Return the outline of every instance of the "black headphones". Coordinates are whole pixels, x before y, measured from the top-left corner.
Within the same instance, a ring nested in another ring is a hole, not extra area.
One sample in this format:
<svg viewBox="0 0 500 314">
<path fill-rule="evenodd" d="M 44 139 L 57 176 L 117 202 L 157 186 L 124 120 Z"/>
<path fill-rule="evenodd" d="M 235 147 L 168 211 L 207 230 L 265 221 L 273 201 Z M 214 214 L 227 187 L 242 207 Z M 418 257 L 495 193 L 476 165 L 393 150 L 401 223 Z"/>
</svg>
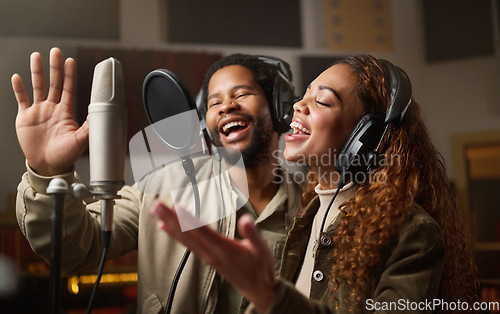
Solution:
<svg viewBox="0 0 500 314">
<path fill-rule="evenodd" d="M 296 98 L 292 82 L 293 80 L 293 76 L 289 64 L 278 58 L 270 56 L 258 56 L 259 59 L 266 63 L 266 64 L 275 68 L 277 72 L 274 82 L 273 91 L 273 100 L 271 104 L 269 104 L 275 130 L 280 134 L 290 131 L 290 124 L 293 117 L 293 108 Z"/>
<path fill-rule="evenodd" d="M 335 165 L 335 169 L 340 175 L 339 190 L 348 181 L 352 181 L 358 183 L 364 182 L 367 178 L 367 174 L 379 165 L 393 129 L 399 126 L 411 102 L 412 96 L 412 88 L 410 80 L 406 73 L 400 68 L 385 60 L 380 60 L 386 71 L 386 78 L 389 82 L 391 103 L 385 117 L 379 114 L 370 113 L 363 116 L 349 137 L 336 159 Z"/>
<path fill-rule="evenodd" d="M 276 57 L 259 55 L 254 57 L 256 57 L 267 65 L 275 69 L 276 73 L 273 86 L 272 101 L 269 105 L 274 128 L 280 135 L 290 130 L 290 125 L 293 114 L 293 105 L 296 99 L 292 82 L 293 76 L 288 63 Z M 207 111 L 205 99 L 206 97 L 201 89 L 196 96 L 196 103 L 199 115 L 203 125 L 201 126 L 206 126 L 205 118 Z"/>
</svg>

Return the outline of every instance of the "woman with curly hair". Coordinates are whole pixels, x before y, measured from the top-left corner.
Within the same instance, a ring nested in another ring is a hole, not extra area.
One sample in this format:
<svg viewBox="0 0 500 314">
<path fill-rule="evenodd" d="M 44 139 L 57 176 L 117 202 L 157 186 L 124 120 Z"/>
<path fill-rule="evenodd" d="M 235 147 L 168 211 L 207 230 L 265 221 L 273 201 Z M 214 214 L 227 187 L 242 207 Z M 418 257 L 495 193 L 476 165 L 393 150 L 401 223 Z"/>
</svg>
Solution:
<svg viewBox="0 0 500 314">
<path fill-rule="evenodd" d="M 151 211 L 161 219 L 160 227 L 218 270 L 226 279 L 234 284 L 253 305 L 252 309 L 268 313 L 321 313 L 353 311 L 360 312 L 406 310 L 421 312 L 443 312 L 456 310 L 457 303 L 470 308 L 477 295 L 476 268 L 468 232 L 458 210 L 455 196 L 448 180 L 442 158 L 433 145 L 421 117 L 418 104 L 413 99 L 397 111 L 397 119 L 389 118 L 393 110 L 394 96 L 390 68 L 403 71 L 389 63 L 366 55 L 338 59 L 309 85 L 303 98 L 294 105 L 293 132 L 285 136 L 286 146 L 284 155 L 287 160 L 308 163 L 311 181 L 302 199 L 308 204 L 296 219 L 285 244 L 279 280 L 272 273 L 272 258 L 248 217 L 241 217 L 238 228 L 244 240 L 229 240 L 204 227 L 186 232 L 180 231 L 174 211 L 158 203 Z M 377 154 L 364 154 L 358 162 L 368 156 L 369 172 L 358 171 L 364 167 L 345 167 L 345 146 L 353 141 L 353 130 L 358 132 L 368 113 L 369 118 L 381 116 L 384 123 L 390 120 L 376 148 Z"/>
</svg>

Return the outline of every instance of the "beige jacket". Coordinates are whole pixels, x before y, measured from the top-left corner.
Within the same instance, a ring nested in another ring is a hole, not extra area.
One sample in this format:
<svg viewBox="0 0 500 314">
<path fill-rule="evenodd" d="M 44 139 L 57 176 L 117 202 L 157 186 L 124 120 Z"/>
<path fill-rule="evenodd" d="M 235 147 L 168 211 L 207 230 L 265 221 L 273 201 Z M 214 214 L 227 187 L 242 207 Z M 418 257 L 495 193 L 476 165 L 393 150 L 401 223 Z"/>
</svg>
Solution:
<svg viewBox="0 0 500 314">
<path fill-rule="evenodd" d="M 193 199 L 190 182 L 186 175 L 178 175 L 179 165 L 172 167 L 167 166 L 153 173 L 133 186 L 125 186 L 119 192 L 121 198 L 116 200 L 111 241 L 108 255 L 109 259 L 120 256 L 133 250 L 138 250 L 138 313 L 158 313 L 164 311 L 173 276 L 185 251 L 185 247 L 170 239 L 167 234 L 157 228 L 157 219 L 149 213 L 149 209 L 156 198 L 171 206 L 175 202 L 188 202 Z M 85 202 L 67 196 L 65 202 L 62 251 L 62 272 L 69 273 L 96 270 L 102 253 L 100 207 L 99 202 Z M 50 261 L 51 199 L 45 192 L 51 178 L 38 176 L 28 166 L 28 170 L 23 176 L 18 188 L 16 209 L 18 224 L 34 251 Z M 176 291 L 171 313 L 213 313 L 217 307 L 220 279 L 213 269 L 191 255 L 184 269 Z M 294 214 L 300 207 L 301 188 L 291 181 L 288 173 L 283 173 L 283 181 L 277 193 L 261 215 L 256 218 L 256 223 L 274 254 L 276 261 L 280 261 L 282 249 L 285 241 L 287 220 L 293 219 Z M 222 205 L 219 198 L 221 188 L 233 201 L 225 202 L 226 212 L 230 206 L 229 216 L 223 219 L 222 232 L 230 237 L 234 237 L 237 216 L 244 211 L 253 212 L 252 206 L 248 202 L 236 213 L 238 194 L 228 181 L 227 172 L 223 172 L 219 180 L 203 180 L 214 177 L 214 165 L 212 159 L 204 157 L 193 160 L 196 166 L 200 192 L 202 207 L 215 210 Z M 77 173 L 69 173 L 62 176 L 70 184 L 77 180 Z M 177 186 L 174 194 L 170 189 L 173 181 Z M 210 225 L 217 229 L 219 223 L 215 222 Z M 242 308 L 247 304 L 242 300 Z"/>
</svg>

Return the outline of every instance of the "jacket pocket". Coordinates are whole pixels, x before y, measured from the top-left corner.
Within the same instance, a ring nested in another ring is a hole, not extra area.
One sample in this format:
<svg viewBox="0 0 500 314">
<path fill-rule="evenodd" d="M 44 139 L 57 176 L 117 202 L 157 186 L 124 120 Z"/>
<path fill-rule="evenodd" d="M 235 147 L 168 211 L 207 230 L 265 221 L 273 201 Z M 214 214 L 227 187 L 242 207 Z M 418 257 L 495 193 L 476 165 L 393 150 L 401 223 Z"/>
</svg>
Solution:
<svg viewBox="0 0 500 314">
<path fill-rule="evenodd" d="M 142 305 L 139 309 L 138 313 L 148 314 L 157 313 L 162 313 L 164 310 L 160 300 L 159 299 L 156 295 L 153 294 L 146 297 Z"/>
</svg>

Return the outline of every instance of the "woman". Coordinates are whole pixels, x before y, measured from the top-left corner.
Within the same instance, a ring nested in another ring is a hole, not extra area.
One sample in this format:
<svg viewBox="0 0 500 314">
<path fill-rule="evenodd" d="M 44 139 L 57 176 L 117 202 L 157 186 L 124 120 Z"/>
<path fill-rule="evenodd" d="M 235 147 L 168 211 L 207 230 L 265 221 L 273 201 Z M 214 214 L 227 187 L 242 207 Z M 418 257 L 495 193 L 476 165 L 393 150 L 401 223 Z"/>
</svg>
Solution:
<svg viewBox="0 0 500 314">
<path fill-rule="evenodd" d="M 245 217 L 239 220 L 240 232 L 245 239 L 240 241 L 224 239 L 205 227 L 184 233 L 179 231 L 175 212 L 158 203 L 151 211 L 161 219 L 160 227 L 192 250 L 236 286 L 258 311 L 274 313 L 296 313 L 392 310 L 447 311 L 445 302 L 461 302 L 471 306 L 476 294 L 475 266 L 468 236 L 459 215 L 455 198 L 447 178 L 441 157 L 432 144 L 420 115 L 418 104 L 413 101 L 408 107 L 402 120 L 382 142 L 386 162 L 377 163 L 364 181 L 343 183 L 340 179 L 337 154 L 346 143 L 359 120 L 368 113 L 386 115 L 391 102 L 386 69 L 381 61 L 369 56 L 355 56 L 338 60 L 311 83 L 302 99 L 294 105 L 293 133 L 286 136 L 285 158 L 291 161 L 307 162 L 317 182 L 311 182 L 309 192 L 304 193 L 304 199 L 311 202 L 296 220 L 288 236 L 283 256 L 280 277 L 292 282 L 275 279 L 272 273 L 272 259 L 249 218 Z"/>
</svg>

